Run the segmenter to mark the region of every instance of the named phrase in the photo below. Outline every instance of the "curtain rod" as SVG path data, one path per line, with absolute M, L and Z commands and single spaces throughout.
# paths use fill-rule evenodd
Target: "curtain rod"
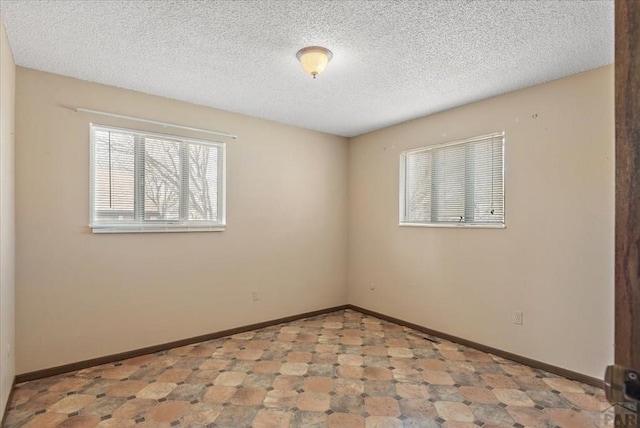
M 130 120 L 140 122 L 158 125 L 165 127 L 167 127 L 200 132 L 237 139 L 237 135 L 230 134 L 222 132 L 209 130 L 170 123 L 146 119 L 138 118 L 136 117 L 118 114 L 78 107 L 72 109 L 76 112 L 81 112 L 95 114 L 112 117 Z

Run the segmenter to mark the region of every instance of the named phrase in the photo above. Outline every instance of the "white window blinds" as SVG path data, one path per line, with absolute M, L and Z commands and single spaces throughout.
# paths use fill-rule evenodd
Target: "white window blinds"
M 504 133 L 498 133 L 433 147 L 426 147 L 404 152 L 400 155 L 400 223 L 410 225 L 473 225 L 504 226 Z
M 95 232 L 187 231 L 196 230 L 221 230 L 225 226 L 224 197 L 224 165 L 225 147 L 224 143 L 187 139 L 171 136 L 103 126 L 91 125 L 91 214 L 90 225 Z

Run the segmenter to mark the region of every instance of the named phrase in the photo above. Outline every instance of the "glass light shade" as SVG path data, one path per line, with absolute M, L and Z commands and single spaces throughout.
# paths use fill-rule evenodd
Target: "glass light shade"
M 312 46 L 301 49 L 296 55 L 302 66 L 305 72 L 309 73 L 315 78 L 317 74 L 322 73 L 326 68 L 328 63 L 332 57 L 332 52 L 325 48 L 317 46 Z

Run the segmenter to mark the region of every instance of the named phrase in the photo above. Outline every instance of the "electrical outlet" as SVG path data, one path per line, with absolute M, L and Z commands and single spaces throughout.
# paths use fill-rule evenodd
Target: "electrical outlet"
M 514 311 L 514 314 L 513 323 L 517 325 L 523 325 L 523 311 Z
M 252 294 L 252 299 L 253 301 L 257 301 L 259 300 L 259 296 L 257 291 L 253 291 Z

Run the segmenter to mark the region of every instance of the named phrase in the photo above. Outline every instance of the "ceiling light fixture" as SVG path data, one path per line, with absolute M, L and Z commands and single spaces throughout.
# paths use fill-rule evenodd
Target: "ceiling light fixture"
M 332 58 L 332 52 L 324 47 L 316 46 L 311 46 L 300 49 L 297 53 L 296 56 L 302 65 L 304 71 L 310 74 L 315 79 L 317 75 L 325 71 L 328 63 Z

